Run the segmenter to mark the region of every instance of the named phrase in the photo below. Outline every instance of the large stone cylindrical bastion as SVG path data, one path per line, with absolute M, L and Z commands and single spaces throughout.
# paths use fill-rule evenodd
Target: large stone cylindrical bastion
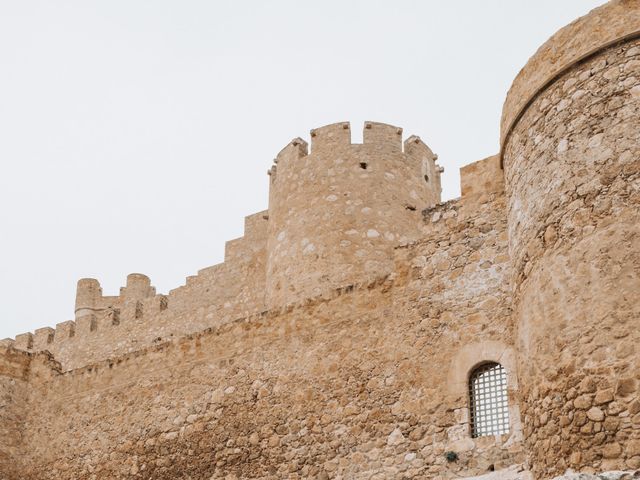
M 570 467 L 579 471 L 640 468 L 640 20 L 640 1 L 612 1 L 565 27 L 540 48 L 516 78 L 505 104 L 502 121 L 502 157 L 507 191 L 510 252 L 514 268 L 514 293 L 524 429 L 532 466 L 537 478 L 550 477 Z
M 343 122 L 322 127 L 311 131 L 311 152 L 307 152 L 307 143 L 297 138 L 280 152 L 271 171 L 267 257 L 267 276 L 266 296 L 268 305 L 277 306 L 315 296 L 333 288 L 370 280 L 393 270 L 392 252 L 394 246 L 416 238 L 419 234 L 421 210 L 440 202 L 440 174 L 442 169 L 435 164 L 435 155 L 418 137 L 412 136 L 402 143 L 402 129 L 382 123 L 366 122 L 362 144 L 351 143 L 350 123 Z

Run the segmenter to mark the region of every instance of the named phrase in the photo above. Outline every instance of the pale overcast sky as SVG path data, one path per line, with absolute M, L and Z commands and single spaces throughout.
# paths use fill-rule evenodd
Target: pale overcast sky
M 453 1 L 367 0 L 277 1 L 0 0 L 0 301 L 0 339 L 73 318 L 76 281 L 83 277 L 99 278 L 105 294 L 116 294 L 130 271 L 148 274 L 160 293 L 166 293 L 202 268 L 222 261 L 225 241 L 242 235 L 244 216 L 267 208 L 268 169 L 276 153 L 297 135 L 308 139 L 310 128 L 349 119 L 358 142 L 365 119 L 403 126 L 406 137 L 416 133 L 439 154 L 439 163 L 445 167 L 444 199 L 459 196 L 459 167 L 498 152 L 499 120 L 504 97 L 515 75 L 539 46 L 559 28 L 603 2 L 592 0 L 481 0 Z

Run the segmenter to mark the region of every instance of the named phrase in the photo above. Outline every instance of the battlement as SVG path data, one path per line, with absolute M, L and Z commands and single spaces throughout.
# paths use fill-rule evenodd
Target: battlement
M 403 132 L 402 128 L 392 125 L 379 122 L 365 121 L 363 128 L 363 141 L 361 144 L 352 142 L 350 122 L 339 122 L 310 130 L 311 144 L 311 152 L 339 147 L 362 145 L 372 145 L 389 149 L 390 151 L 403 152 L 403 147 L 402 136 Z M 297 144 L 302 142 L 306 146 L 304 140 L 297 138 L 292 141 L 283 151 L 293 144 Z M 411 140 L 419 139 L 420 138 L 412 135 Z M 303 156 L 307 154 L 306 149 Z
M 460 169 L 461 193 L 462 197 L 468 202 L 472 202 L 488 194 L 504 191 L 505 186 L 504 179 L 504 173 L 500 164 L 500 155 L 495 155 L 466 165 Z
M 119 296 L 102 296 L 102 289 L 98 280 L 90 278 L 86 278 L 79 280 L 77 286 L 75 315 L 77 320 L 83 317 L 110 309 L 120 309 L 127 308 L 131 302 L 138 302 L 156 295 L 155 287 L 151 286 L 149 278 L 145 275 L 137 273 L 132 273 L 127 276 L 126 286 L 120 288 L 120 292 Z
M 330 148 L 353 145 L 351 137 L 351 129 L 350 122 L 339 122 L 310 130 L 311 142 L 311 152 L 315 151 Z M 383 123 L 367 121 L 364 125 L 363 134 L 363 144 L 372 144 L 385 146 L 392 150 L 402 151 L 402 128 Z
M 128 278 L 127 287 L 121 287 L 121 296 L 101 296 L 102 291 L 97 280 L 93 279 L 81 279 L 78 283 L 77 304 L 84 305 L 76 310 L 76 319 L 63 322 L 56 324 L 55 328 L 47 327 L 36 329 L 34 333 L 29 332 L 18 335 L 13 339 L 5 339 L 0 342 L 2 346 L 11 346 L 20 350 L 37 352 L 46 350 L 56 352 L 62 347 L 67 347 L 69 340 L 80 342 L 97 332 L 132 321 L 151 318 L 167 309 L 168 303 L 166 295 L 156 295 L 154 288 L 150 286 L 148 277 L 140 274 L 130 274 Z M 91 299 L 91 308 L 84 303 L 87 299 Z
M 117 295 L 105 296 L 97 279 L 78 280 L 74 319 L 0 341 L 0 476 L 7 479 L 144 478 L 389 478 L 546 479 L 570 470 L 584 473 L 640 468 L 640 306 L 636 300 L 640 284 L 640 149 L 637 140 L 640 123 L 640 0 L 614 0 L 559 32 L 535 54 L 513 84 L 503 110 L 501 153 L 460 168 L 461 197 L 441 203 L 440 167 L 432 150 L 416 135 L 402 141 L 402 128 L 365 121 L 362 143 L 353 143 L 348 121 L 313 129 L 309 142 L 296 137 L 279 152 L 270 171 L 269 209 L 244 218 L 244 236 L 226 242 L 223 263 L 203 268 L 167 295 L 159 295 L 145 274 L 131 273 Z
M 365 123 L 363 133 L 363 145 L 373 144 L 378 146 L 382 146 L 394 151 L 402 151 L 402 137 L 403 129 L 392 125 L 369 121 Z
M 437 161 L 438 157 L 430 148 L 426 143 L 424 143 L 420 137 L 416 135 L 412 135 L 406 139 L 404 143 L 404 150 L 407 154 L 416 156 L 421 156 Z M 441 167 L 443 172 L 445 170 Z
M 273 166 L 267 172 L 270 176 L 272 185 L 276 180 L 278 171 L 296 164 L 311 154 L 319 154 L 332 157 L 338 155 L 342 149 L 359 148 L 370 153 L 378 152 L 397 153 L 404 153 L 408 159 L 418 162 L 435 163 L 439 157 L 417 136 L 413 135 L 402 142 L 403 129 L 393 125 L 378 122 L 366 121 L 363 127 L 363 143 L 352 143 L 351 126 L 349 122 L 339 122 L 310 130 L 310 148 L 308 143 L 300 137 L 296 137 L 279 152 L 273 162 Z M 423 174 L 434 181 L 440 196 L 440 176 L 444 171 L 444 167 L 432 165 L 425 165 Z
M 333 148 L 352 144 L 351 143 L 351 139 L 350 122 L 340 122 L 313 129 L 310 131 L 311 141 L 311 150 L 315 151 L 319 149 Z
M 276 181 L 277 167 L 280 162 L 282 164 L 290 162 L 295 162 L 308 155 L 308 143 L 301 138 L 297 137 L 290 142 L 279 152 L 274 160 L 274 165 L 267 171 L 271 178 L 271 182 Z
M 104 295 L 98 279 L 85 278 L 78 280 L 75 307 L 75 319 L 19 335 L 1 342 L 27 352 L 50 351 L 69 369 L 88 361 L 131 352 L 164 339 L 175 338 L 273 308 L 319 295 L 335 287 L 390 274 L 392 266 L 388 249 L 419 239 L 429 227 L 421 224 L 421 212 L 440 203 L 440 176 L 445 169 L 436 163 L 438 157 L 420 137 L 413 135 L 402 141 L 402 128 L 378 122 L 364 122 L 362 143 L 352 143 L 349 122 L 342 122 L 311 130 L 311 145 L 299 137 L 292 140 L 278 153 L 271 169 L 269 209 L 244 217 L 244 236 L 225 242 L 224 262 L 204 268 L 186 278 L 185 284 L 172 290 L 167 295 L 157 294 L 148 276 L 138 273 L 129 274 L 118 295 Z M 474 204 L 482 195 L 503 189 L 502 173 L 495 156 L 462 168 L 461 173 L 463 203 Z M 358 274 L 356 258 L 364 258 Z M 296 282 L 294 273 L 298 269 L 301 276 Z M 300 284 L 305 288 L 295 293 Z
M 225 262 L 198 270 L 197 274 L 187 277 L 184 285 L 172 290 L 166 295 L 158 294 L 146 275 L 134 273 L 127 276 L 126 286 L 120 288 L 119 295 L 113 296 L 104 295 L 99 281 L 91 278 L 79 279 L 77 286 L 75 319 L 59 323 L 53 328 L 46 327 L 19 335 L 14 339 L 4 339 L 0 343 L 27 352 L 51 351 L 66 369 L 84 365 L 86 361 L 93 361 L 139 350 L 142 346 L 156 343 L 162 339 L 175 338 L 264 310 L 265 254 L 269 214 L 266 210 L 244 217 L 244 236 L 227 242 L 225 246 Z

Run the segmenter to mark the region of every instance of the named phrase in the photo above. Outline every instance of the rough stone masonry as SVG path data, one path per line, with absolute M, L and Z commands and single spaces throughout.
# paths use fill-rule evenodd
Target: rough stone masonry
M 416 135 L 403 140 L 401 128 L 367 121 L 362 144 L 351 143 L 350 123 L 339 123 L 312 130 L 309 142 L 296 138 L 279 153 L 269 172 L 269 209 L 246 218 L 244 237 L 227 242 L 224 263 L 206 268 L 166 295 L 157 294 L 146 275 L 131 274 L 118 296 L 104 296 L 97 279 L 79 280 L 74 319 L 0 342 L 0 480 L 92 479 L 439 479 L 476 477 L 488 480 L 545 479 L 568 473 L 567 478 L 638 478 L 631 473 L 595 473 L 640 470 L 640 0 L 613 0 L 562 29 L 538 50 L 514 80 L 503 110 L 500 153 L 461 169 L 462 197 L 441 203 L 438 157 Z

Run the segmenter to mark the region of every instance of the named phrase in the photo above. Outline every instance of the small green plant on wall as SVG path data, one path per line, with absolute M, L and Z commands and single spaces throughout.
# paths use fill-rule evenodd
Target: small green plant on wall
M 457 453 L 453 451 L 448 451 L 444 454 L 446 459 L 449 462 L 454 462 L 458 460 L 458 458 L 459 458 Z

